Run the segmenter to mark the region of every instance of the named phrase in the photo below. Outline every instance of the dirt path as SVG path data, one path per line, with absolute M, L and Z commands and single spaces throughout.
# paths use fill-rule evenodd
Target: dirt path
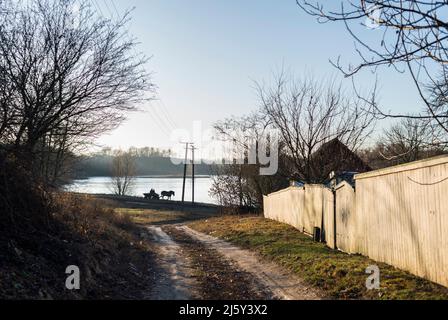
M 198 284 L 193 276 L 194 271 L 191 267 L 191 262 L 187 256 L 183 255 L 180 246 L 173 241 L 160 227 L 148 227 L 147 229 L 152 237 L 152 241 L 157 251 L 157 266 L 155 272 L 154 286 L 150 298 L 152 300 L 182 300 L 195 299 L 199 298 L 197 291 Z
M 238 248 L 226 242 L 193 230 L 184 224 L 190 221 L 214 215 L 217 209 L 206 206 L 200 210 L 196 207 L 191 210 L 183 211 L 177 211 L 172 207 L 161 209 L 152 207 L 163 204 L 158 202 L 154 204 L 138 198 L 111 198 L 122 207 L 150 211 L 145 214 L 140 213 L 138 217 L 144 222 L 148 231 L 148 239 L 157 251 L 155 265 L 152 271 L 154 276 L 154 284 L 149 299 L 160 300 L 219 299 L 235 299 L 248 300 L 255 299 L 308 300 L 317 300 L 326 298 L 323 293 L 316 289 L 307 285 L 293 273 L 287 271 L 275 264 L 267 262 L 251 251 Z M 169 202 L 170 207 L 178 204 Z
M 207 246 L 214 249 L 226 258 L 234 261 L 238 264 L 240 268 L 254 275 L 259 281 L 263 285 L 272 291 L 276 298 L 284 300 L 319 300 L 324 298 L 323 294 L 317 290 L 305 284 L 303 281 L 293 274 L 284 270 L 273 263 L 269 263 L 262 261 L 252 252 L 238 248 L 224 241 L 218 239 L 198 232 L 186 226 L 180 226 L 176 227 Z
M 252 252 L 240 249 L 226 242 L 195 231 L 184 225 L 168 226 L 158 227 L 147 227 L 158 253 L 157 268 L 154 287 L 150 298 L 156 300 L 178 300 L 199 299 L 234 300 L 232 299 L 249 300 L 280 299 L 285 300 L 317 300 L 325 297 L 319 291 L 306 285 L 294 275 L 280 268 L 275 264 L 262 261 Z
M 184 253 L 191 259 L 197 281 L 199 286 L 200 298 L 203 300 L 263 300 L 274 299 L 274 296 L 268 288 L 259 282 L 255 276 L 251 273 L 241 269 L 236 263 L 227 259 L 214 249 L 207 246 L 199 240 L 192 237 L 180 228 L 171 226 L 162 228 L 174 241 L 180 245 Z

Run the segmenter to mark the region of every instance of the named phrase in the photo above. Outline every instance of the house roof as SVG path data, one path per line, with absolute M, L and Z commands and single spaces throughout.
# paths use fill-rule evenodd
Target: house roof
M 336 173 L 349 172 L 354 172 L 361 173 L 370 171 L 373 169 L 365 163 L 357 154 L 352 151 L 343 143 L 338 139 L 334 139 L 322 145 L 312 156 L 313 161 L 319 166 L 319 169 L 327 171 L 335 171 Z

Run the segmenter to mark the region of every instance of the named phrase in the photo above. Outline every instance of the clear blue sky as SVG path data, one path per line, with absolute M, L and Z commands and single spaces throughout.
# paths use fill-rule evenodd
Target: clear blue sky
M 200 120 L 207 126 L 226 117 L 245 114 L 257 108 L 257 97 L 253 87 L 253 81 L 269 80 L 274 72 L 284 65 L 298 76 L 312 73 L 316 78 L 340 75 L 330 64 L 329 59 L 336 59 L 340 54 L 346 63 L 359 61 L 354 50 L 353 41 L 342 24 L 318 24 L 314 18 L 302 12 L 292 0 L 138 0 L 122 1 L 114 0 L 119 13 L 130 7 L 136 7 L 129 31 L 141 41 L 140 50 L 152 57 L 147 70 L 154 72 L 153 80 L 158 87 L 159 101 L 144 106 L 145 112 L 133 114 L 119 129 L 99 139 L 98 143 L 115 147 L 143 146 L 170 147 L 169 131 L 174 127 L 192 128 L 192 121 Z M 381 100 L 386 109 L 398 112 L 407 112 L 419 110 L 421 106 L 420 101 L 408 76 L 383 68 L 378 75 Z M 371 88 L 376 77 L 367 71 L 356 78 L 361 87 Z M 96 0 L 103 14 L 109 16 L 115 13 L 111 0 Z M 362 29 L 362 34 L 375 42 L 381 30 L 366 30 Z M 349 87 L 351 80 L 345 80 Z

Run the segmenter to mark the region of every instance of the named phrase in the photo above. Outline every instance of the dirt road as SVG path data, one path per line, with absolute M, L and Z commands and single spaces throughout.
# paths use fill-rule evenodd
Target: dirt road
M 193 299 L 216 300 L 267 300 L 271 299 L 290 300 L 314 300 L 326 298 L 321 292 L 308 286 L 298 277 L 275 264 L 267 262 L 248 250 L 243 250 L 223 241 L 190 229 L 187 224 L 192 221 L 209 218 L 220 213 L 218 207 L 209 205 L 194 205 L 186 206 L 173 202 L 152 202 L 133 197 L 115 197 L 97 196 L 104 200 L 113 200 L 116 206 L 138 223 L 145 226 L 146 234 L 145 238 L 155 250 L 154 265 L 151 269 L 154 277 L 150 299 L 159 300 L 178 300 Z
M 316 300 L 324 298 L 323 294 L 317 290 L 306 285 L 296 276 L 274 264 L 263 261 L 252 252 L 243 250 L 223 241 L 195 231 L 183 224 L 177 224 L 147 228 L 158 251 L 157 281 L 152 294 L 152 299 L 181 299 L 230 300 L 234 299 L 251 300 L 279 299 L 284 300 Z
M 156 247 L 158 253 L 156 270 L 154 274 L 154 282 L 150 300 L 177 300 L 198 299 L 200 297 L 197 291 L 197 280 L 193 277 L 194 271 L 191 266 L 191 261 L 189 257 L 183 254 L 180 246 L 171 239 L 169 235 L 164 232 L 161 227 L 148 227 L 148 230 L 152 236 L 152 240 Z

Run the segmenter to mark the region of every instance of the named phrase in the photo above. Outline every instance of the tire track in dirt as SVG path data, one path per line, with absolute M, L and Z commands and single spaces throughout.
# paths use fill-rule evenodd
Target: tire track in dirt
M 149 300 L 185 300 L 198 299 L 199 295 L 197 291 L 198 285 L 194 276 L 194 271 L 191 266 L 191 262 L 186 256 L 182 254 L 182 250 L 180 246 L 171 239 L 171 237 L 164 232 L 161 227 L 155 227 L 151 226 L 147 228 L 152 237 L 152 241 L 157 251 L 156 267 L 154 271 L 154 286 Z
M 224 241 L 204 234 L 196 231 L 186 226 L 177 226 L 176 228 L 183 231 L 191 237 L 202 243 L 207 247 L 212 248 L 218 252 L 224 257 L 233 261 L 243 270 L 250 273 L 257 278 L 260 283 L 272 291 L 276 298 L 284 300 L 318 300 L 325 299 L 324 294 L 318 290 L 305 284 L 304 281 L 299 278 L 294 274 L 281 268 L 276 264 L 263 261 L 254 253 L 234 246 Z
M 186 233 L 183 229 L 171 226 L 166 226 L 162 229 L 182 248 L 182 252 L 191 260 L 199 288 L 200 298 L 204 300 L 265 300 L 274 299 L 273 293 L 256 279 L 253 274 L 241 269 L 237 264 L 221 255 L 219 252 Z

